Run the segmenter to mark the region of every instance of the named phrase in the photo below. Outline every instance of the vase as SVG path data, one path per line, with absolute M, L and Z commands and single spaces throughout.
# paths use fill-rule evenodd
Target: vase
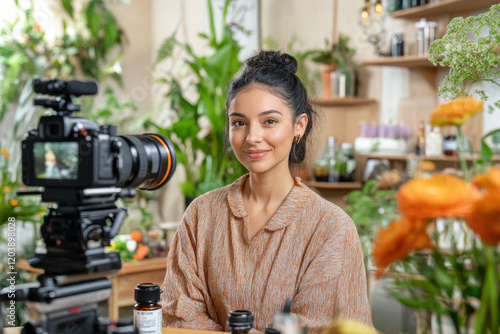
M 328 99 L 332 97 L 331 75 L 331 73 L 335 71 L 336 69 L 336 65 L 334 64 L 325 64 L 323 69 L 321 73 L 322 82 L 323 86 L 323 97 L 324 99 Z

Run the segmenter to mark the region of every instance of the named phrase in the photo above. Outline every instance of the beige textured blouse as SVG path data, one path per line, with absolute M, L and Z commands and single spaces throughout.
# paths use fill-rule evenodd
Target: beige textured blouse
M 266 324 L 272 323 L 273 315 L 281 311 L 287 298 L 293 298 L 291 311 L 297 315 L 302 327 L 307 327 L 309 333 L 319 333 L 328 326 L 334 317 L 351 319 L 371 325 L 371 318 L 367 295 L 366 279 L 361 247 L 354 223 L 340 208 L 322 198 L 308 188 L 297 177 L 293 188 L 272 218 L 250 241 L 247 232 L 248 217 L 244 209 L 242 197 L 242 184 L 249 175 L 244 175 L 232 184 L 200 196 L 188 207 L 171 245 L 162 295 L 163 317 L 163 326 L 222 331 L 227 331 L 227 315 L 230 310 L 245 309 L 254 312 L 254 329 L 264 331 Z

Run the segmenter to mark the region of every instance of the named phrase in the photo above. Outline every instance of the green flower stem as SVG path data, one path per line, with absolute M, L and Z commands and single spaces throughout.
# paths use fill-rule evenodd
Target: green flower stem
M 469 182 L 470 178 L 468 167 L 464 157 L 465 149 L 464 144 L 464 138 L 462 133 L 461 126 L 457 126 L 457 131 L 458 149 L 458 153 L 462 171 L 464 176 L 464 179 Z
M 476 322 L 476 333 L 486 333 L 485 329 L 490 326 L 488 333 L 498 333 L 498 311 L 498 296 L 497 283 L 498 285 L 496 270 L 497 266 L 495 253 L 495 249 L 492 245 L 484 244 L 484 250 L 486 271 L 481 294 L 481 303 Z M 489 324 L 487 323 L 489 319 Z

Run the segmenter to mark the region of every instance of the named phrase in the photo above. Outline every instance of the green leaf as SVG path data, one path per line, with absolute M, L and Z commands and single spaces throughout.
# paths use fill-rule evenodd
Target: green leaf
M 98 38 L 99 34 L 99 30 L 101 21 L 101 16 L 97 11 L 97 3 L 94 1 L 90 1 L 88 5 L 87 6 L 85 13 L 86 15 L 87 25 L 91 33 L 91 34 L 94 38 Z
M 191 136 L 195 136 L 199 131 L 200 129 L 196 122 L 196 120 L 192 118 L 184 118 L 173 124 L 172 127 L 173 132 L 180 138 L 183 140 L 185 140 Z
M 72 4 L 72 0 L 61 0 L 63 7 L 68 14 L 69 14 L 71 18 L 74 18 L 74 10 Z
M 110 13 L 112 12 L 107 11 L 105 14 L 104 36 L 104 42 L 106 49 L 110 49 L 117 43 L 118 39 L 118 30 L 116 22 L 114 16 Z
M 481 158 L 485 164 L 486 163 L 489 162 L 493 156 L 493 152 L 492 150 L 486 142 L 485 140 L 489 137 L 491 136 L 495 136 L 496 134 L 500 134 L 500 129 L 496 129 L 484 135 L 481 139 Z
M 173 33 L 172 35 L 164 40 L 161 45 L 157 53 L 156 60 L 154 66 L 155 66 L 160 63 L 164 60 L 171 57 L 173 53 L 175 46 L 177 42 Z
M 196 189 L 193 183 L 188 181 L 186 181 L 181 183 L 181 190 L 184 196 L 192 196 L 192 197 L 196 196 Z

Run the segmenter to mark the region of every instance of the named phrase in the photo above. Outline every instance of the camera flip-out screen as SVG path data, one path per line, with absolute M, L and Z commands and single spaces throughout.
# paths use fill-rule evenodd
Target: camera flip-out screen
M 78 168 L 79 164 L 78 157 L 78 142 L 35 142 L 33 146 L 33 150 L 35 178 L 40 179 L 69 180 L 74 180 L 78 179 Z

